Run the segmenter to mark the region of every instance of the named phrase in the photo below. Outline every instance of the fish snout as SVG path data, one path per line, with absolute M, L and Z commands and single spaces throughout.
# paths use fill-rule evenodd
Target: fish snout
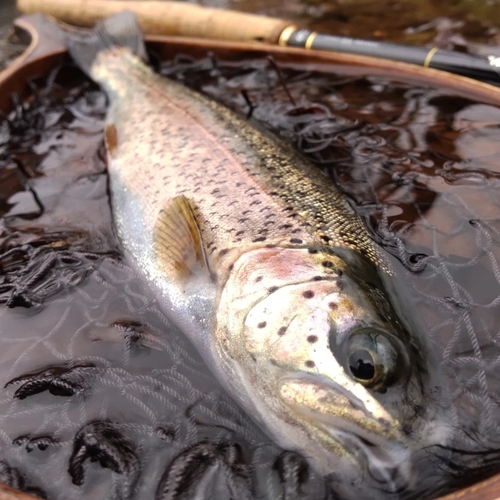
M 316 442 L 311 446 L 321 446 L 330 452 L 342 456 L 349 455 L 374 482 L 391 491 L 407 488 L 411 480 L 411 452 L 405 438 L 399 427 L 399 423 L 383 410 L 376 401 L 369 399 L 364 401 L 341 384 L 319 375 L 298 372 L 281 378 L 278 384 L 278 393 L 281 400 L 297 421 L 301 421 Z

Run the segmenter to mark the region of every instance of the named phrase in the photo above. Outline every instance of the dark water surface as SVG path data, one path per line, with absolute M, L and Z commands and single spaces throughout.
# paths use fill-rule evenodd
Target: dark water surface
M 0 393 L 0 480 L 51 499 L 116 498 L 161 498 L 215 498 L 211 488 L 218 488 L 217 498 L 314 499 L 335 497 L 299 456 L 275 447 L 225 394 L 183 335 L 170 325 L 146 287 L 122 261 L 120 248 L 113 232 L 102 143 L 102 125 L 106 103 L 103 94 L 72 67 L 64 67 L 47 81 L 36 82 L 38 94 L 0 125 L 0 386 L 10 382 Z M 250 111 L 243 90 L 255 108 L 251 117 L 293 142 L 345 192 L 377 241 L 403 263 L 416 314 L 423 317 L 453 401 L 451 416 L 456 437 L 447 450 L 434 450 L 436 475 L 421 482 L 413 497 L 428 498 L 499 470 L 500 374 L 500 225 L 499 108 L 428 88 L 375 78 L 281 68 L 292 103 L 273 64 L 266 60 L 228 64 L 208 57 L 197 62 L 180 55 L 177 60 L 158 63 L 163 73 L 177 78 L 246 115 Z

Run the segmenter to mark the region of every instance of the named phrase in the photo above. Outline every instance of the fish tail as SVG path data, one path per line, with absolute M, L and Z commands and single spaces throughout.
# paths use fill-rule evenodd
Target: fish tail
M 92 66 L 95 59 L 100 52 L 111 48 L 115 46 L 127 47 L 136 55 L 147 61 L 147 56 L 142 31 L 139 25 L 136 15 L 129 10 L 125 10 L 99 22 L 96 26 L 92 34 L 83 36 L 75 33 L 70 35 L 67 45 L 70 53 L 76 63 L 86 74 L 90 75 Z

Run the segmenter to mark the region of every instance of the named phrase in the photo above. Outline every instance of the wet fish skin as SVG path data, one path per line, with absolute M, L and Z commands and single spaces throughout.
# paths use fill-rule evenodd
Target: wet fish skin
M 432 355 L 387 294 L 382 280 L 394 272 L 346 201 L 313 166 L 288 147 L 256 129 L 225 108 L 179 84 L 156 75 L 126 48 L 113 47 L 98 54 L 89 74 L 105 89 L 111 102 L 106 125 L 112 205 L 117 230 L 126 251 L 142 274 L 153 284 L 174 321 L 183 329 L 233 396 L 281 445 L 302 451 L 323 474 L 338 473 L 350 487 L 369 477 L 389 491 L 411 487 L 411 455 L 435 443 L 445 444 L 450 433 L 445 411 L 438 401 L 442 396 L 439 377 L 432 364 Z M 379 378 L 372 384 L 353 375 L 348 355 L 372 350 L 376 361 L 374 369 Z

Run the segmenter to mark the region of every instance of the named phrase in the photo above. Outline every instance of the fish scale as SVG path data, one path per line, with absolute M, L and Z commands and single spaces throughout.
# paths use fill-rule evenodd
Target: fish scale
M 121 97 L 113 107 L 114 124 L 119 139 L 112 168 L 124 183 L 132 187 L 141 204 L 148 207 L 146 217 L 149 230 L 153 229 L 158 212 L 167 198 L 189 192 L 203 218 L 206 229 L 208 253 L 254 243 L 279 244 L 312 244 L 355 249 L 367 256 L 373 262 L 380 262 L 381 257 L 358 218 L 337 190 L 325 182 L 323 175 L 287 146 L 268 137 L 223 107 L 176 83 L 157 76 L 135 57 L 122 49 L 114 49 L 116 53 L 105 58 L 102 70 L 97 63 L 93 68 L 96 75 L 100 73 L 109 94 Z M 109 62 L 112 57 L 117 58 L 116 65 Z M 126 113 L 126 119 L 119 119 Z

